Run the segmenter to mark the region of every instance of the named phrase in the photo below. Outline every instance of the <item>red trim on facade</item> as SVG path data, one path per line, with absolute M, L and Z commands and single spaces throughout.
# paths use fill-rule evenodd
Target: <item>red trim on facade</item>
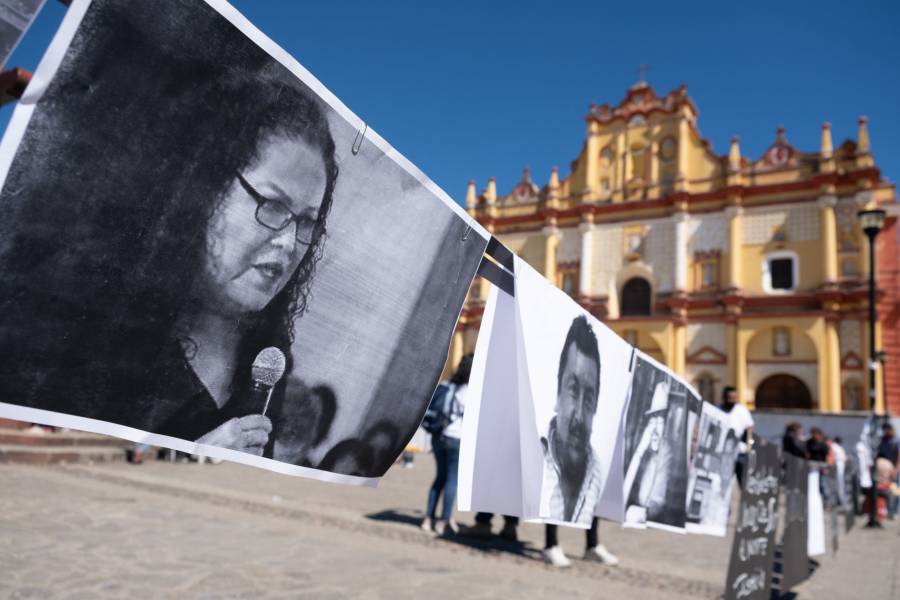
M 540 230 L 547 219 L 557 219 L 580 218 L 583 214 L 604 215 L 623 213 L 621 221 L 634 220 L 639 217 L 636 212 L 672 207 L 683 204 L 694 205 L 717 201 L 727 201 L 735 197 L 750 199 L 761 196 L 774 195 L 805 190 L 811 192 L 810 197 L 790 198 L 773 198 L 769 201 L 752 203 L 752 207 L 808 202 L 820 196 L 822 187 L 829 184 L 837 187 L 852 186 L 863 180 L 882 183 L 880 171 L 877 167 L 868 167 L 841 174 L 819 174 L 804 181 L 748 186 L 724 186 L 718 189 L 703 193 L 674 192 L 662 198 L 647 200 L 635 200 L 615 203 L 593 204 L 583 204 L 564 210 L 541 208 L 532 214 L 524 215 L 491 217 L 485 216 L 477 219 L 485 226 L 489 224 L 498 227 L 521 224 L 531 224 L 534 230 Z M 716 212 L 723 208 L 715 206 L 691 212 Z
M 850 351 L 843 356 L 840 362 L 841 369 L 848 370 L 862 370 L 864 365 L 864 361 L 857 353 Z

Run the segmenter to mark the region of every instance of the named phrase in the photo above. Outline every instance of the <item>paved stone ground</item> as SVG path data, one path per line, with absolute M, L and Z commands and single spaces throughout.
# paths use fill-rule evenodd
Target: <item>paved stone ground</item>
M 417 528 L 433 469 L 430 457 L 419 458 L 414 469 L 393 469 L 377 490 L 353 488 L 287 477 L 237 465 L 189 465 L 162 463 L 59 467 L 0 466 L 0 598 L 79 598 L 160 597 L 461 599 L 466 598 L 631 598 L 653 599 L 716 598 L 722 591 L 731 539 L 622 529 L 608 522 L 601 526 L 601 540 L 622 558 L 622 566 L 613 568 L 577 560 L 570 571 L 554 571 L 539 561 L 543 529 L 532 524 L 519 527 L 523 545 L 437 539 Z M 796 590 L 798 598 L 900 599 L 896 561 L 900 553 L 900 530 L 893 525 L 881 533 L 857 529 L 842 538 L 838 555 L 822 557 L 819 572 Z M 574 559 L 583 548 L 583 533 L 562 528 L 560 541 Z M 471 522 L 471 515 L 459 514 L 460 522 Z

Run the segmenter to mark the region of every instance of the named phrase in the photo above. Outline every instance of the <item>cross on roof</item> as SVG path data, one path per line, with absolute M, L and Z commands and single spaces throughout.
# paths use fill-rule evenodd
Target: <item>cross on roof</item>
M 646 73 L 649 67 L 645 64 L 640 64 L 638 67 L 638 83 L 646 83 Z

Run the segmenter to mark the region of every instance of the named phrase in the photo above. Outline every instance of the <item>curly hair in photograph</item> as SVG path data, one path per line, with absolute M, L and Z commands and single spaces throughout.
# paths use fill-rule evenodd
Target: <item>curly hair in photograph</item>
M 295 319 L 305 311 L 311 282 L 321 252 L 338 172 L 334 144 L 323 109 L 308 88 L 251 43 L 235 49 L 226 35 L 197 31 L 195 39 L 178 46 L 189 23 L 174 25 L 155 13 L 155 27 L 172 40 L 149 39 L 141 20 L 149 8 L 121 2 L 118 11 L 107 11 L 104 18 L 117 17 L 114 28 L 102 22 L 86 23 L 36 110 L 0 197 L 6 214 L 0 232 L 0 350 L 7 359 L 0 368 L 0 391 L 6 401 L 70 412 L 74 402 L 150 390 L 172 368 L 172 347 L 181 348 L 180 361 L 190 355 L 192 342 L 183 327 L 198 302 L 192 291 L 207 256 L 207 225 L 238 173 L 253 165 L 264 142 L 278 136 L 302 141 L 319 151 L 325 166 L 325 189 L 309 246 L 286 285 L 260 312 L 242 316 L 234 386 L 247 381 L 253 356 L 264 346 L 278 346 L 290 360 Z M 123 411 L 85 407 L 86 415 L 121 421 Z M 117 397 L 116 402 L 126 404 L 138 398 Z

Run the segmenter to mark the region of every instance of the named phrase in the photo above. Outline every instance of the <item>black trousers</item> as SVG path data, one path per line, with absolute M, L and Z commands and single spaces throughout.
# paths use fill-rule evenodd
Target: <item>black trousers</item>
M 598 546 L 598 517 L 593 517 L 590 528 L 586 530 L 586 550 Z M 545 526 L 545 550 L 558 545 L 558 526 L 550 524 Z
M 475 519 L 476 523 L 485 523 L 490 524 L 493 517 L 495 513 L 477 512 Z M 512 527 L 516 527 L 518 525 L 519 517 L 503 515 L 505 525 L 511 524 Z

